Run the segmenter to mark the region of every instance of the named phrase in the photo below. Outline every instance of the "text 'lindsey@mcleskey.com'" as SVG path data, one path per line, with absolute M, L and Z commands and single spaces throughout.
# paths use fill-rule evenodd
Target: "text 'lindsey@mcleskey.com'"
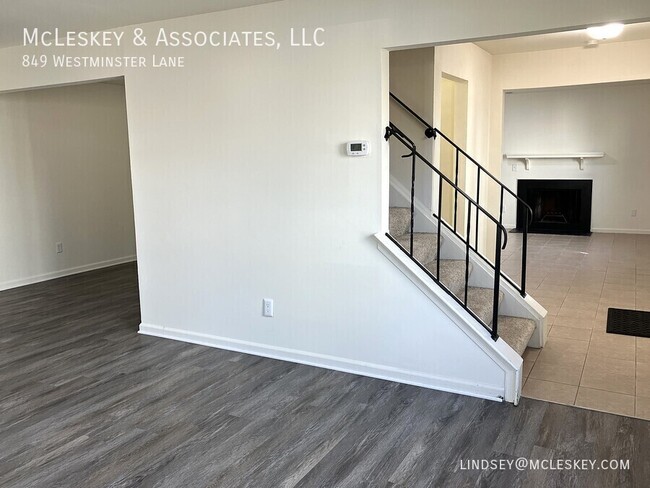
M 531 459 L 523 457 L 514 459 L 461 459 L 458 464 L 458 468 L 462 471 L 501 471 L 516 470 L 521 471 L 532 470 L 553 471 L 574 470 L 578 471 L 597 470 L 630 470 L 630 460 L 607 459 L 603 460 L 585 459 Z

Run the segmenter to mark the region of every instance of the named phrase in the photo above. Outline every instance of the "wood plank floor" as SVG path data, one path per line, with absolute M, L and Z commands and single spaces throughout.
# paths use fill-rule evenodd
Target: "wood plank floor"
M 122 265 L 0 293 L 0 487 L 314 487 L 535 486 L 646 487 L 650 481 L 650 422 L 523 398 L 518 407 L 279 361 L 138 335 L 139 311 L 135 265 Z M 630 470 L 464 470 L 459 463 L 470 459 L 513 460 L 520 456 L 541 459 L 630 459 Z

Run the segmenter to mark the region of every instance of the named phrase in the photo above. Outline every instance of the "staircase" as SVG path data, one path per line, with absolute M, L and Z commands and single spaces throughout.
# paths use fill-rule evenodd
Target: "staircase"
M 536 328 L 535 320 L 527 318 L 498 315 L 498 325 L 499 337 L 505 341 L 518 355 L 522 356 Z M 446 259 L 440 258 L 440 275 L 438 279 L 441 285 L 459 301 L 463 298 L 465 290 L 466 268 L 466 262 L 462 260 Z M 426 268 L 432 275 L 437 276 L 438 259 L 438 234 L 425 232 L 413 234 L 414 247 L 414 258 Z M 484 323 L 491 327 L 493 314 L 493 289 L 475 286 L 467 286 L 467 308 Z M 389 234 L 404 249 L 409 248 L 410 238 L 411 208 L 391 207 L 389 219 Z M 472 278 L 473 265 L 469 262 L 468 283 Z M 499 292 L 498 304 L 501 304 L 504 294 Z M 445 239 L 440 235 L 441 242 Z
M 440 297 L 446 294 L 454 300 L 437 301 L 439 307 L 453 307 L 453 315 L 461 320 L 450 320 L 461 328 L 478 332 L 483 328 L 482 337 L 488 332 L 488 341 L 480 340 L 482 350 L 495 360 L 505 358 L 505 377 L 515 378 L 513 387 L 505 397 L 517 404 L 521 388 L 522 358 L 527 346 L 542 347 L 545 339 L 544 326 L 546 312 L 526 292 L 526 268 L 528 224 L 532 211 L 527 204 L 438 129 L 434 128 L 391 93 L 392 100 L 425 126 L 425 136 L 450 145 L 455 153 L 455 175 L 447 175 L 419 153 L 413 140 L 392 123 L 386 128 L 385 139 L 399 145 L 405 151 L 400 160 L 390 164 L 408 164 L 410 168 L 410 195 L 405 187 L 400 193 L 404 201 L 401 205 L 392 205 L 389 210 L 389 232 L 376 237 L 382 242 L 381 248 L 391 253 L 389 257 L 409 277 L 420 276 L 415 282 Z M 502 271 L 502 251 L 508 245 L 508 233 L 502 224 L 505 198 L 514 198 L 523 218 L 521 257 L 521 275 L 518 283 Z M 427 167 L 433 184 L 434 196 L 433 209 L 419 201 L 416 192 L 416 174 L 426 173 Z M 481 180 L 487 180 L 499 190 L 500 210 L 493 215 L 481 201 Z M 475 172 L 475 186 L 472 196 L 459 180 L 460 161 Z M 443 190 L 452 192 L 452 208 L 443 207 Z M 452 214 L 448 221 L 441 216 Z M 428 225 L 422 226 L 423 217 Z M 479 234 L 483 245 L 479 247 Z M 485 249 L 493 250 L 494 254 L 488 253 Z

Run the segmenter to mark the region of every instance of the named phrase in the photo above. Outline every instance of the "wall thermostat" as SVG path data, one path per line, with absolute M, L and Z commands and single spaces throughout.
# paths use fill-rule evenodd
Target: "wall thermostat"
M 352 141 L 347 143 L 346 148 L 347 146 L 347 156 L 365 156 L 369 154 L 370 149 L 370 145 L 368 141 Z

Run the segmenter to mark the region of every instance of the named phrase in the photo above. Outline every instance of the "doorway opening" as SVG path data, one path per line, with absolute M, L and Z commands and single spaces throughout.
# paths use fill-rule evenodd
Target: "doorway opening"
M 137 296 L 136 246 L 126 101 L 124 77 L 87 83 L 49 87 L 0 94 L 0 144 L 3 148 L 3 156 L 0 160 L 0 192 L 4 197 L 0 212 L 0 234 L 11 237 L 0 242 L 0 292 L 38 283 L 39 289 L 47 290 L 50 282 L 55 290 L 62 283 L 80 283 L 79 295 L 101 290 L 101 277 L 116 278 L 112 268 L 128 277 Z M 135 331 L 139 322 L 132 324 Z

